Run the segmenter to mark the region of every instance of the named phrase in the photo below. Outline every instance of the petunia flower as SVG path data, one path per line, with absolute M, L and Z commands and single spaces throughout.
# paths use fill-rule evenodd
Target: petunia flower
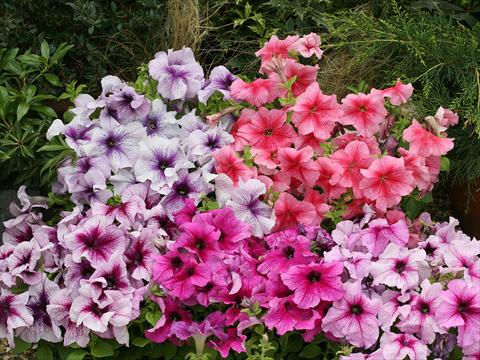
M 295 178 L 307 186 L 313 186 L 318 178 L 319 177 L 317 164 L 313 159 L 313 150 L 309 145 L 299 150 L 296 150 L 292 148 L 278 148 L 278 160 L 279 160 L 282 173 L 286 176 Z
M 202 87 L 204 80 L 204 75 L 202 67 L 196 62 L 191 48 L 182 48 L 184 49 L 174 51 L 170 49 L 166 52 L 160 52 L 155 55 L 155 59 L 151 60 L 148 65 L 150 75 L 159 82 L 157 89 L 159 94 L 164 98 L 171 100 L 192 98 L 196 96 Z
M 263 321 L 267 328 L 271 329 L 276 328 L 277 335 L 283 335 L 289 331 L 298 330 L 306 330 L 314 328 L 316 320 L 321 318 L 321 315 L 313 309 L 303 309 L 297 306 L 293 300 L 293 295 L 282 298 L 275 297 L 269 301 L 269 309 L 263 318 Z
M 153 258 L 158 252 L 153 243 L 152 239 L 153 237 L 152 230 L 145 228 L 138 234 L 131 234 L 130 236 L 131 242 L 125 251 L 124 256 L 128 272 L 131 277 L 136 280 L 142 280 L 149 281 L 151 276 L 153 263 Z
M 203 87 L 198 93 L 198 98 L 201 103 L 206 103 L 209 98 L 216 92 L 220 92 L 224 95 L 224 99 L 230 99 L 230 87 L 237 77 L 231 73 L 228 69 L 223 66 L 215 66 L 212 70 L 208 79 L 205 83 Z
M 387 88 L 382 91 L 382 95 L 389 98 L 392 105 L 398 106 L 402 104 L 406 103 L 413 93 L 413 88 L 412 83 L 404 84 L 398 79 L 394 86 Z
M 134 167 L 134 172 L 136 179 L 140 182 L 151 181 L 151 188 L 156 191 L 160 191 L 165 186 L 171 187 L 174 182 L 178 180 L 178 171 L 194 167 L 193 163 L 188 160 L 184 152 L 180 146 L 180 140 L 177 138 L 168 139 L 157 136 L 152 136 L 142 140 L 139 144 L 139 155 Z
M 205 261 L 216 255 L 219 251 L 218 242 L 220 235 L 220 231 L 216 230 L 215 227 L 202 220 L 195 218 L 193 222 L 183 224 L 181 228 L 182 231 L 173 246 L 178 249 L 185 249 L 198 256 L 203 261 Z
M 403 139 L 410 144 L 409 151 L 413 154 L 425 157 L 427 157 L 431 155 L 440 156 L 444 155 L 454 147 L 453 139 L 442 137 L 438 137 L 425 129 L 414 119 L 411 125 L 403 131 Z
M 84 257 L 95 266 L 100 265 L 106 261 L 117 251 L 123 251 L 126 245 L 123 231 L 115 226 L 108 224 L 107 220 L 103 217 L 94 217 L 87 219 L 83 224 L 73 231 L 65 236 L 65 246 L 72 251 L 72 257 L 73 261 L 78 262 Z
M 317 34 L 312 32 L 312 33 L 303 36 L 302 38 L 298 39 L 295 45 L 296 50 L 305 58 L 310 58 L 313 54 L 318 58 L 316 59 L 321 59 L 323 51 L 320 49 L 321 41 L 320 36 Z
M 317 306 L 322 301 L 332 301 L 341 299 L 344 294 L 339 275 L 343 272 L 343 266 L 338 262 L 332 262 L 330 263 L 324 263 L 304 265 L 295 265 L 289 268 L 286 272 L 281 274 L 281 278 L 283 282 L 290 290 L 294 291 L 294 296 L 293 300 L 300 308 L 305 309 L 311 308 Z
M 15 346 L 14 339 L 14 330 L 19 328 L 28 327 L 32 325 L 34 321 L 33 317 L 26 306 L 29 298 L 29 291 L 15 295 L 10 293 L 5 289 L 2 288 L 0 295 L 0 338 L 6 338 L 9 345 L 13 347 Z
M 264 46 L 254 54 L 262 59 L 262 66 L 267 63 L 273 57 L 287 58 L 289 54 L 289 51 L 296 49 L 296 43 L 299 39 L 299 35 L 292 36 L 288 36 L 284 39 L 280 39 L 274 34 L 264 45 Z
M 398 323 L 397 327 L 404 333 L 416 334 L 426 344 L 431 344 L 435 339 L 436 333 L 443 333 L 443 332 L 437 323 L 437 312 L 440 308 L 441 304 L 440 294 L 443 287 L 438 283 L 430 284 L 428 278 L 421 283 L 422 291 L 420 294 L 414 293 L 411 300 L 411 310 L 407 317 Z
M 467 347 L 480 342 L 480 333 L 477 331 L 480 325 L 480 288 L 478 284 L 469 284 L 462 280 L 455 279 L 448 283 L 448 289 L 442 292 L 440 296 L 441 302 L 438 311 L 436 312 L 439 325 L 449 328 L 458 327 L 458 342 L 461 347 Z
M 282 192 L 275 203 L 274 207 L 276 223 L 275 228 L 277 230 L 283 230 L 300 224 L 308 226 L 309 225 L 313 225 L 317 219 L 315 207 L 307 201 L 300 201 L 288 193 Z
M 316 138 L 320 140 L 325 140 L 329 138 L 331 133 L 335 126 L 335 121 L 339 120 L 342 115 L 342 111 L 336 99 L 336 95 L 324 95 L 320 89 L 318 83 L 314 82 L 313 84 L 309 85 L 306 89 L 297 99 L 296 103 L 292 108 L 292 121 L 297 127 L 300 134 L 305 135 L 313 133 Z
M 422 342 L 414 336 L 407 334 L 397 334 L 389 332 L 385 332 L 380 339 L 381 352 L 385 359 L 404 359 L 407 357 L 412 360 L 426 360 L 430 352 L 429 348 Z
M 179 125 L 175 117 L 176 112 L 172 111 L 167 111 L 167 106 L 159 99 L 154 99 L 150 111 L 141 121 L 145 129 L 148 136 L 161 136 L 167 138 L 172 138 L 178 136 L 180 130 Z
M 257 79 L 249 83 L 247 83 L 240 79 L 236 79 L 231 85 L 230 92 L 232 98 L 238 101 L 245 101 L 255 106 L 259 107 L 272 102 L 281 95 L 282 91 L 281 87 L 278 81 L 270 79 Z
M 226 174 L 233 182 L 236 186 L 241 178 L 244 182 L 245 181 L 252 177 L 252 171 L 244 164 L 242 159 L 238 157 L 231 146 L 225 146 L 212 153 L 212 155 L 215 161 L 215 169 L 218 174 Z
M 189 257 L 183 265 L 182 269 L 174 274 L 170 279 L 162 281 L 159 284 L 168 290 L 170 296 L 179 298 L 181 300 L 188 300 L 195 292 L 197 287 L 204 287 L 209 281 L 211 272 L 208 265 L 204 263 L 198 263 Z
M 360 93 L 358 94 L 349 94 L 343 99 L 341 108 L 343 111 L 343 116 L 339 121 L 344 125 L 353 125 L 358 132 L 363 136 L 370 137 L 376 134 L 380 129 L 380 125 L 385 119 L 387 115 L 387 111 L 384 106 L 384 101 L 382 97 L 377 95 Z
M 17 245 L 10 256 L 7 258 L 8 270 L 13 277 L 18 277 L 24 282 L 29 285 L 35 285 L 42 281 L 42 273 L 36 269 L 37 263 L 41 257 L 41 253 L 33 241 L 31 242 L 23 242 Z
M 239 220 L 250 225 L 252 234 L 256 236 L 261 236 L 264 234 L 269 233 L 275 223 L 271 218 L 272 211 L 270 207 L 259 199 L 259 197 L 266 193 L 265 185 L 258 180 L 254 179 L 251 179 L 245 182 L 240 181 L 238 187 L 231 193 L 231 200 L 226 201 L 226 205 L 232 208 L 235 214 Z
M 202 165 L 211 159 L 211 154 L 215 151 L 220 149 L 234 142 L 234 138 L 220 127 L 216 127 L 214 128 L 210 128 L 205 131 L 200 130 L 196 130 L 191 133 L 185 143 L 188 148 L 188 155 L 192 161 L 197 161 Z
M 47 311 L 47 307 L 50 303 L 52 297 L 60 290 L 58 285 L 44 276 L 40 283 L 39 283 L 29 288 L 30 297 L 26 306 L 33 317 L 33 323 L 27 327 L 17 330 L 20 338 L 26 342 L 31 343 L 35 343 L 41 340 L 54 343 L 59 342 L 62 340 L 61 330 L 57 323 L 53 321 Z
M 366 198 L 374 201 L 377 208 L 384 211 L 388 208 L 398 204 L 403 196 L 410 194 L 414 187 L 414 180 L 410 171 L 406 170 L 403 159 L 386 156 L 372 162 L 368 169 L 359 170 L 365 178 L 361 180 L 359 187 Z
M 362 243 L 372 254 L 375 257 L 379 256 L 385 249 L 389 243 L 393 243 L 399 246 L 405 246 L 409 239 L 409 231 L 406 223 L 403 219 L 398 221 L 393 224 L 389 224 L 386 219 L 375 219 L 369 223 L 369 227 L 361 231 L 359 235 Z
M 109 107 L 116 112 L 116 119 L 122 124 L 126 124 L 134 120 L 143 118 L 150 112 L 150 101 L 143 95 L 137 94 L 133 88 L 129 86 L 125 86 L 120 89 L 113 92 L 113 94 L 108 97 L 106 101 Z
M 357 347 L 369 348 L 377 341 L 379 333 L 379 323 L 377 319 L 377 314 L 381 306 L 381 302 L 377 299 L 371 299 L 362 293 L 360 280 L 356 282 L 344 284 L 345 294 L 341 300 L 333 302 L 333 307 L 329 309 L 322 321 L 322 326 L 323 330 L 331 333 L 338 338 L 345 338 L 348 342 Z
M 379 257 L 378 261 L 372 263 L 371 269 L 371 273 L 374 279 L 373 285 L 382 284 L 400 289 L 403 293 L 410 289 L 417 287 L 421 281 L 428 277 L 430 273 L 430 269 L 425 260 L 426 256 L 425 251 L 420 249 L 416 249 L 410 250 L 399 246 L 394 243 L 390 243 Z

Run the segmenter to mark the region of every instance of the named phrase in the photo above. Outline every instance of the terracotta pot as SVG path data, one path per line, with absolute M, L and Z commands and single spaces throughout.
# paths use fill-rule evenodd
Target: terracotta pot
M 474 236 L 478 239 L 480 239 L 480 179 L 470 184 L 470 190 L 472 193 L 469 200 L 469 185 L 455 186 L 450 186 L 448 190 L 455 216 L 459 219 L 461 229 L 470 236 Z M 468 203 L 468 209 L 466 208 Z

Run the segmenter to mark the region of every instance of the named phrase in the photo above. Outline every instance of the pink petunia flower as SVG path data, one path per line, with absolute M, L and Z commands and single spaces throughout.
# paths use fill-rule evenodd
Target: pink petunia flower
M 214 256 L 219 251 L 218 242 L 220 235 L 220 231 L 216 230 L 214 226 L 208 224 L 206 221 L 194 218 L 194 221 L 190 223 L 186 223 L 182 225 L 182 232 L 175 243 L 175 249 L 184 249 L 189 251 L 193 254 L 196 254 L 201 260 L 206 261 L 209 257 Z
M 311 34 L 305 35 L 301 38 L 295 43 L 297 51 L 305 58 L 310 58 L 313 54 L 319 59 L 321 59 L 323 52 L 320 48 L 321 42 L 320 36 L 317 34 L 312 32 Z
M 440 307 L 441 302 L 440 295 L 442 288 L 441 284 L 438 283 L 430 284 L 428 278 L 421 283 L 422 290 L 421 294 L 414 293 L 411 300 L 411 310 L 407 317 L 398 323 L 398 328 L 403 332 L 413 334 L 417 334 L 425 344 L 431 344 L 435 339 L 436 333 L 444 333 L 437 324 L 436 313 Z
M 435 176 L 430 173 L 429 169 L 426 164 L 426 159 L 420 156 L 413 154 L 407 150 L 402 148 L 398 149 L 404 160 L 406 170 L 411 172 L 414 179 L 416 185 L 420 190 L 425 191 L 429 191 L 432 187 L 435 180 Z
M 435 114 L 435 118 L 441 126 L 446 127 L 452 126 L 457 124 L 459 120 L 459 115 L 450 110 L 440 106 Z
M 240 79 L 236 79 L 232 84 L 230 88 L 230 95 L 236 100 L 245 101 L 255 106 L 259 107 L 265 104 L 270 103 L 280 96 L 282 90 L 279 83 L 271 79 L 257 79 L 249 83 L 247 83 Z
M 333 185 L 338 184 L 346 188 L 351 187 L 356 197 L 361 197 L 361 192 L 359 187 L 360 181 L 364 178 L 359 170 L 367 169 L 373 160 L 371 156 L 367 145 L 363 142 L 355 140 L 351 142 L 343 149 L 339 149 L 329 156 L 332 161 L 342 169 L 333 175 L 330 181 Z
M 295 133 L 291 125 L 286 124 L 286 113 L 282 110 L 268 110 L 265 108 L 260 108 L 252 117 L 250 123 L 245 125 L 238 129 L 237 135 L 248 139 L 249 144 L 253 147 L 263 149 L 275 149 L 281 147 L 289 146 L 293 141 Z
M 410 152 L 419 156 L 428 157 L 431 155 L 440 156 L 444 155 L 454 147 L 453 139 L 436 136 L 422 127 L 415 119 L 412 123 L 403 133 L 403 139 L 410 144 Z
M 354 346 L 369 348 L 377 341 L 379 333 L 379 323 L 376 316 L 382 304 L 378 299 L 371 299 L 362 293 L 360 281 L 344 284 L 345 294 L 342 299 L 333 303 L 333 307 L 329 309 L 322 322 L 322 330 L 332 333 L 335 337 L 344 338 Z
M 397 334 L 389 332 L 385 332 L 380 339 L 381 347 L 381 352 L 385 359 L 404 359 L 408 356 L 409 360 L 426 360 L 430 352 L 430 351 L 426 345 L 418 339 L 412 335 L 406 334 Z
M 33 324 L 34 320 L 26 305 L 29 299 L 29 292 L 24 292 L 17 295 L 12 294 L 1 288 L 0 301 L 0 338 L 6 338 L 10 346 L 15 346 L 14 339 L 14 335 L 13 331 L 18 328 L 27 327 L 31 326 Z
M 276 328 L 278 335 L 283 335 L 289 331 L 298 330 L 306 330 L 314 328 L 316 320 L 321 318 L 321 315 L 313 309 L 303 309 L 297 306 L 293 300 L 293 295 L 282 298 L 275 297 L 269 301 L 269 310 L 264 317 L 263 320 L 267 328 L 271 329 Z
M 317 82 L 315 82 L 308 87 L 303 94 L 298 97 L 295 106 L 293 107 L 292 120 L 297 127 L 300 134 L 305 135 L 313 133 L 316 138 L 320 140 L 325 140 L 329 138 L 335 126 L 335 121 L 341 117 L 342 113 L 340 106 L 337 102 L 336 95 L 324 95 L 321 91 Z
M 453 280 L 448 283 L 448 290 L 442 292 L 440 296 L 441 300 L 441 305 L 437 312 L 437 320 L 439 324 L 447 328 L 458 327 L 458 342 L 463 348 L 480 342 L 480 334 L 478 330 L 480 327 L 480 288 L 478 284 L 469 284 L 462 280 Z
M 278 157 L 280 164 L 282 173 L 287 176 L 292 177 L 298 180 L 308 186 L 313 186 L 318 178 L 318 166 L 312 158 L 313 156 L 313 149 L 308 146 L 300 150 L 296 150 L 292 148 L 280 148 L 278 151 Z
M 292 36 L 288 36 L 284 39 L 280 39 L 274 34 L 264 45 L 264 46 L 254 54 L 262 59 L 262 66 L 266 63 L 273 57 L 278 57 L 286 59 L 290 50 L 295 50 L 295 44 L 299 38 L 299 35 Z
M 318 65 L 313 66 L 305 65 L 299 63 L 291 59 L 287 59 L 285 67 L 285 75 L 288 80 L 294 77 L 296 77 L 295 81 L 292 85 L 292 93 L 294 97 L 301 95 L 310 85 L 316 82 L 317 75 L 318 69 Z
M 411 250 L 399 246 L 391 242 L 379 257 L 378 261 L 372 263 L 371 269 L 371 273 L 374 279 L 373 285 L 384 284 L 392 287 L 396 287 L 403 292 L 416 287 L 419 283 L 430 275 L 430 269 L 427 262 L 425 261 L 426 255 L 425 251 L 417 249 Z
M 234 185 L 237 185 L 239 178 L 245 181 L 252 177 L 252 171 L 244 164 L 242 159 L 237 156 L 231 146 L 226 146 L 216 151 L 212 154 L 215 161 L 215 168 L 218 174 L 226 174 L 233 181 Z
M 322 300 L 331 301 L 342 299 L 344 293 L 339 275 L 343 272 L 343 266 L 338 262 L 332 262 L 330 263 L 324 263 L 304 265 L 297 265 L 290 267 L 287 272 L 281 274 L 281 278 L 283 282 L 290 290 L 294 291 L 294 295 L 293 300 L 300 308 L 305 309 L 316 307 Z
M 310 203 L 306 201 L 300 201 L 288 193 L 285 192 L 281 193 L 274 206 L 276 222 L 275 229 L 278 230 L 283 230 L 300 224 L 307 225 L 313 225 L 316 221 L 316 211 L 314 206 Z
M 405 246 L 409 239 L 409 232 L 407 224 L 404 220 L 400 220 L 391 225 L 384 219 L 377 219 L 370 222 L 368 228 L 361 231 L 360 236 L 362 243 L 372 254 L 375 257 L 379 256 L 385 249 L 390 242 L 401 246 Z
M 392 105 L 398 106 L 407 102 L 412 95 L 414 90 L 412 84 L 404 84 L 398 79 L 395 85 L 382 91 L 383 96 L 388 97 Z
M 380 322 L 382 330 L 388 331 L 398 318 L 405 319 L 410 313 L 411 309 L 411 305 L 409 304 L 410 298 L 410 293 L 401 294 L 401 292 L 388 289 L 381 294 L 383 304 L 378 314 L 378 318 Z
M 319 176 L 316 185 L 321 188 L 322 191 L 328 199 L 335 199 L 339 198 L 342 194 L 346 192 L 346 188 L 338 184 L 332 185 L 330 181 L 332 177 L 342 171 L 341 167 L 325 157 L 319 157 L 316 162 L 318 166 Z
M 359 186 L 365 197 L 375 202 L 377 208 L 384 211 L 388 208 L 398 204 L 403 196 L 410 194 L 414 187 L 414 180 L 410 171 L 406 170 L 403 159 L 389 156 L 384 157 L 373 161 L 368 169 L 359 170 L 365 178 L 361 181 Z
M 343 99 L 341 108 L 343 111 L 343 116 L 340 121 L 343 125 L 353 125 L 362 136 L 369 137 L 377 133 L 380 129 L 380 125 L 385 119 L 387 115 L 387 111 L 384 106 L 384 102 L 383 97 L 377 95 L 360 93 L 358 94 L 349 94 Z

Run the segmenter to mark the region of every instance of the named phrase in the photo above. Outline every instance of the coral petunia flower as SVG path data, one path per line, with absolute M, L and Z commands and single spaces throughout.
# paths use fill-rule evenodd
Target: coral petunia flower
M 313 155 L 313 149 L 308 146 L 300 150 L 296 150 L 292 148 L 280 148 L 278 151 L 278 157 L 283 175 L 294 178 L 309 186 L 313 186 L 318 178 L 319 177 L 318 164 L 312 159 Z
M 274 34 L 269 40 L 269 41 L 265 43 L 263 47 L 254 54 L 262 59 L 262 66 L 267 62 L 273 57 L 279 57 L 285 59 L 288 57 L 289 51 L 295 49 L 295 44 L 299 38 L 299 35 L 292 36 L 288 36 L 284 39 L 280 39 Z
M 410 152 L 415 155 L 427 157 L 431 155 L 440 156 L 444 155 L 454 147 L 453 139 L 440 137 L 436 136 L 422 127 L 415 119 L 412 123 L 403 133 L 403 139 L 410 144 Z
M 218 150 L 213 153 L 213 157 L 215 160 L 215 168 L 218 174 L 226 174 L 233 182 L 236 186 L 240 178 L 245 181 L 252 177 L 252 173 L 250 169 L 244 164 L 242 159 L 238 158 L 235 152 L 231 146 L 226 146 Z
M 384 101 L 383 97 L 377 95 L 360 93 L 358 94 L 348 94 L 342 101 L 342 105 L 341 107 L 344 113 L 340 122 L 345 125 L 353 125 L 362 136 L 368 137 L 372 136 L 380 130 L 380 125 L 385 119 L 388 113 L 384 105 Z
M 412 95 L 414 89 L 411 83 L 404 84 L 398 79 L 395 85 L 382 91 L 383 96 L 388 97 L 392 105 L 398 106 L 402 104 L 407 102 Z
M 249 83 L 247 83 L 240 79 L 236 79 L 232 84 L 230 88 L 230 95 L 236 100 L 245 101 L 255 106 L 259 107 L 265 104 L 273 102 L 276 98 L 280 96 L 282 92 L 279 82 L 272 79 L 257 79 Z
M 275 230 L 281 230 L 297 226 L 298 224 L 307 225 L 313 225 L 317 220 L 316 208 L 310 203 L 305 201 L 300 201 L 296 199 L 291 195 L 285 192 L 281 193 L 274 206 L 276 221 Z
M 304 135 L 312 133 L 320 140 L 325 140 L 329 138 L 331 133 L 335 126 L 335 121 L 341 118 L 342 112 L 340 106 L 337 102 L 336 95 L 324 95 L 321 91 L 317 82 L 315 82 L 308 87 L 303 94 L 298 97 L 295 106 L 291 109 L 293 110 L 292 119 L 293 123 L 297 126 L 300 134 Z
M 244 125 L 238 129 L 237 135 L 247 139 L 249 144 L 255 148 L 266 149 L 274 149 L 291 145 L 295 136 L 295 132 L 290 124 L 286 124 L 286 113 L 281 110 L 268 110 L 265 108 L 261 108 L 252 116 L 250 124 Z
M 403 196 L 410 194 L 414 188 L 415 184 L 411 171 L 408 171 L 405 167 L 403 158 L 395 158 L 390 156 L 386 156 L 372 162 L 368 169 L 364 169 L 360 170 L 361 174 L 365 177 L 360 183 L 359 187 L 366 198 L 374 201 L 377 208 L 384 211 L 390 207 L 398 204 Z

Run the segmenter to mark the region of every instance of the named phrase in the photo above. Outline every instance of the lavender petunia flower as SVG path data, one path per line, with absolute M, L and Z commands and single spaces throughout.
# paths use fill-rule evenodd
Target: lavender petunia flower
M 65 258 L 65 269 L 64 282 L 69 288 L 76 289 L 80 287 L 80 280 L 88 280 L 95 271 L 95 269 L 90 262 L 86 258 L 82 258 L 79 262 L 74 262 L 71 255 L 69 253 Z
M 180 129 L 177 121 L 175 117 L 176 112 L 172 111 L 167 111 L 166 105 L 159 99 L 155 99 L 152 103 L 152 107 L 150 113 L 142 119 L 142 123 L 146 130 L 148 136 L 160 136 L 168 138 L 172 138 L 178 136 Z
M 109 159 L 112 170 L 116 173 L 120 168 L 133 167 L 136 160 L 138 149 L 138 143 L 141 138 L 145 136 L 145 131 L 139 122 L 133 122 L 126 125 L 117 125 L 113 122 L 103 122 L 101 127 L 93 129 L 93 140 L 90 145 L 89 151 L 92 155 L 98 152 L 105 155 Z
M 233 82 L 237 79 L 228 69 L 223 66 L 216 66 L 211 72 L 209 78 L 206 82 L 204 87 L 199 91 L 198 96 L 200 102 L 206 103 L 211 95 L 212 95 L 217 91 L 221 92 L 224 96 L 224 99 L 230 99 L 230 87 Z
M 101 108 L 105 106 L 105 102 L 103 99 L 95 100 L 91 95 L 87 94 L 80 94 L 75 98 L 74 103 L 75 107 L 69 111 L 82 118 L 88 119 L 90 115 L 94 113 L 97 108 Z
M 104 76 L 101 81 L 102 91 L 100 97 L 103 99 L 107 97 L 113 93 L 121 89 L 126 85 L 119 77 L 110 75 Z
M 5 230 L 3 234 L 3 243 L 15 245 L 24 242 L 29 241 L 33 238 L 33 234 L 32 227 L 29 221 L 31 216 L 28 214 L 22 214 L 13 219 L 4 222 Z
M 232 208 L 238 219 L 250 225 L 252 230 L 252 234 L 259 237 L 269 233 L 275 223 L 275 221 L 271 219 L 272 209 L 258 198 L 267 192 L 264 184 L 258 180 L 254 179 L 251 179 L 245 182 L 241 180 L 239 182 L 238 188 L 235 189 L 231 195 L 231 200 L 227 201 L 226 205 Z
M 1 289 L 0 300 L 0 338 L 6 338 L 10 346 L 15 346 L 13 332 L 16 328 L 28 327 L 32 325 L 34 320 L 26 306 L 29 298 L 29 293 L 25 292 L 17 295 L 11 294 L 4 289 Z
M 178 174 L 179 178 L 172 186 L 172 188 L 167 190 L 164 192 L 166 196 L 161 201 L 161 203 L 164 207 L 167 213 L 170 217 L 175 212 L 180 210 L 184 205 L 185 200 L 192 197 L 197 205 L 200 202 L 202 194 L 210 192 L 210 187 L 204 180 L 200 172 L 196 171 L 197 172 L 189 173 L 184 170 Z
M 207 131 L 210 127 L 204 122 L 203 122 L 201 118 L 195 115 L 195 110 L 193 110 L 182 117 L 179 121 L 181 128 L 179 135 L 180 139 L 187 139 L 192 132 L 196 130 Z
M 133 170 L 138 181 L 143 182 L 147 180 L 151 180 L 151 188 L 157 192 L 166 185 L 170 187 L 178 178 L 178 174 L 179 170 L 186 169 L 194 167 L 194 165 L 188 161 L 186 156 L 180 147 L 178 138 L 168 139 L 156 136 L 145 139 L 140 143 L 139 150 L 140 154 Z
M 48 203 L 49 201 L 47 197 L 39 196 L 29 196 L 26 192 L 26 185 L 21 185 L 17 192 L 17 196 L 20 201 L 21 208 L 14 202 L 10 203 L 9 208 L 9 212 L 14 216 L 18 216 L 23 213 L 27 213 L 31 211 L 31 209 L 36 208 L 48 208 Z
M 30 288 L 30 298 L 27 304 L 27 307 L 33 316 L 34 321 L 33 324 L 18 331 L 18 336 L 23 340 L 29 343 L 35 343 L 42 339 L 49 342 L 59 342 L 62 340 L 61 331 L 59 327 L 50 317 L 47 311 L 47 307 L 50 303 L 51 298 L 59 289 L 58 285 L 50 280 L 45 276 L 40 283 Z
M 12 276 L 16 276 L 20 278 L 29 285 L 38 284 L 42 279 L 42 274 L 36 270 L 37 263 L 41 256 L 35 245 L 35 242 L 23 242 L 16 246 L 12 254 L 7 258 L 8 270 Z
M 69 313 L 73 300 L 71 290 L 67 288 L 58 291 L 51 297 L 50 302 L 47 306 L 47 311 L 51 319 L 58 324 L 63 326 L 66 330 L 64 336 L 64 346 L 68 346 L 74 343 L 76 343 L 82 347 L 86 347 L 90 340 L 89 334 L 90 330 L 82 325 L 78 326 L 70 320 Z
M 234 142 L 233 136 L 223 131 L 220 127 L 206 129 L 206 131 L 198 130 L 193 131 L 186 140 L 185 144 L 188 144 L 189 154 L 191 160 L 198 161 L 201 165 L 211 159 L 211 155 L 214 151 Z
M 123 251 L 126 245 L 123 231 L 115 226 L 109 225 L 104 217 L 99 216 L 90 218 L 75 230 L 65 236 L 65 246 L 72 251 L 72 260 L 79 263 L 84 256 L 95 267 L 101 265 L 106 261 L 117 251 Z
M 124 86 L 120 90 L 116 90 L 112 95 L 107 98 L 107 105 L 116 111 L 117 119 L 121 124 L 126 124 L 136 119 L 140 119 L 146 116 L 150 110 L 150 101 L 143 95 L 137 94 L 133 88 L 129 86 Z
M 77 116 L 69 124 L 65 124 L 59 119 L 54 120 L 48 130 L 46 136 L 49 141 L 56 135 L 63 134 L 65 138 L 65 142 L 80 156 L 84 155 L 84 148 L 88 143 L 91 139 L 91 131 L 93 128 L 93 124 L 89 119 L 85 120 Z
M 184 48 L 181 50 L 174 51 L 170 48 L 167 52 L 160 52 L 156 54 L 154 59 L 149 62 L 149 73 L 155 80 L 159 80 L 157 90 L 162 97 L 172 100 L 190 98 L 194 98 L 202 87 L 204 80 L 204 75 L 202 67 L 195 61 L 193 53 L 190 48 Z

